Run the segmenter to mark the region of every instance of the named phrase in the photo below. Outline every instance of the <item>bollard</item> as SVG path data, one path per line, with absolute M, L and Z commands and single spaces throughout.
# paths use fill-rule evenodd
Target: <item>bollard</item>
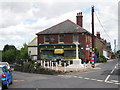
M 47 68 L 49 68 L 49 60 L 47 63 Z
M 59 66 L 61 66 L 61 61 L 59 61 Z
M 50 62 L 50 68 L 51 66 L 51 60 Z
M 44 64 L 44 68 L 45 66 L 45 60 L 43 64 Z
M 53 61 L 52 63 L 52 71 L 53 69 Z
M 64 72 L 66 72 L 66 63 L 64 63 Z
M 57 62 L 56 63 L 56 71 L 58 71 Z
M 68 65 L 70 65 L 70 61 L 68 61 Z
M 42 59 L 41 61 L 41 67 L 42 65 Z

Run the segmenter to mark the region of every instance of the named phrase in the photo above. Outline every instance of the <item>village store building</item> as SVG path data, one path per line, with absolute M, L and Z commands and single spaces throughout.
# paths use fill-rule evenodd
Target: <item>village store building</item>
M 38 60 L 46 58 L 58 58 L 56 57 L 65 58 L 75 58 L 76 54 L 75 48 L 76 48 L 75 44 L 73 43 L 78 42 L 79 44 L 79 58 L 81 58 L 85 60 L 89 60 L 89 57 L 91 45 L 91 33 L 84 29 L 83 26 L 83 19 L 82 12 L 78 13 L 77 14 L 76 18 L 77 24 L 76 24 L 73 22 L 69 20 L 66 20 L 45 30 L 37 33 L 36 36 L 37 34 L 37 40 L 38 42 L 37 47 L 38 45 L 37 50 L 38 50 L 37 57 Z

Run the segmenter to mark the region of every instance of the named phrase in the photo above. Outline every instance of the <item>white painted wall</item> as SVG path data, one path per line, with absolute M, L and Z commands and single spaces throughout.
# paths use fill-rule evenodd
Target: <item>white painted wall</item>
M 37 56 L 37 47 L 28 47 L 28 54 L 33 57 L 32 59 L 36 60 L 37 58 L 36 54 Z M 31 52 L 31 53 L 30 54 L 30 52 Z
M 103 49 L 103 54 L 107 59 L 108 55 L 108 52 L 104 50 Z

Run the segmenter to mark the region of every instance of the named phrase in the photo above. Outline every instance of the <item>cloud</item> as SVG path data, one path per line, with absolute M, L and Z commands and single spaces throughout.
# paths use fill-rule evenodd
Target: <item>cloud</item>
M 61 1 L 51 0 L 49 2 L 45 0 L 40 0 L 42 1 L 34 2 L 35 1 L 31 2 L 0 2 L 0 40 L 2 41 L 2 45 L 0 48 L 1 50 L 5 44 L 6 43 L 15 44 L 17 47 L 21 45 L 26 42 L 28 43 L 30 41 L 36 36 L 35 34 L 40 31 L 50 27 L 67 19 L 69 19 L 76 23 L 76 14 L 81 11 L 83 11 L 83 27 L 89 31 L 91 32 L 91 6 L 94 5 L 97 14 L 107 33 L 112 37 L 112 40 L 109 40 L 109 39 L 102 29 L 95 15 L 95 35 L 97 31 L 100 31 L 101 32 L 101 36 L 111 42 L 112 42 L 112 48 L 113 46 L 113 39 L 117 39 L 117 19 L 118 21 L 117 14 L 117 1 L 115 2 L 112 1 L 108 2 L 104 2 L 99 0 L 97 1 L 92 0 L 91 2 L 86 0 L 84 1 L 73 0 L 67 1 L 59 0 Z M 112 33 L 115 29 L 116 32 Z

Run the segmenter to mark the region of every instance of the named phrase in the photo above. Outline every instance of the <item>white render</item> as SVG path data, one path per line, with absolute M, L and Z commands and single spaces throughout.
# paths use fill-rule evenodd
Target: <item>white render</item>
M 35 37 L 28 45 L 28 53 L 30 56 L 32 60 L 37 60 L 37 37 Z

